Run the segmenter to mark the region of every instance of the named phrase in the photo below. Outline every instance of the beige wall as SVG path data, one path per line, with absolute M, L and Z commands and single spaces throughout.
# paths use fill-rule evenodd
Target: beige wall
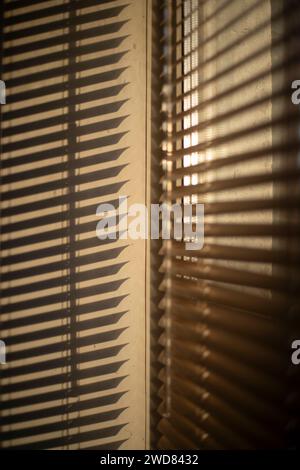
M 128 51 L 117 65 L 126 68 L 119 78 L 109 83 L 91 85 L 77 89 L 76 93 L 86 93 L 112 85 L 127 84 L 116 96 L 77 105 L 77 111 L 119 100 L 127 100 L 118 112 L 79 120 L 77 126 L 92 124 L 105 119 L 127 116 L 117 129 L 102 131 L 80 137 L 81 142 L 100 137 L 108 136 L 117 132 L 126 132 L 117 145 L 76 152 L 76 159 L 84 159 L 108 150 L 127 147 L 126 151 L 114 162 L 100 163 L 76 170 L 78 175 L 121 165 L 126 165 L 117 176 L 103 180 L 84 183 L 76 186 L 77 192 L 121 181 L 125 183 L 118 193 L 77 202 L 76 207 L 93 206 L 116 198 L 120 195 L 128 196 L 130 203 L 145 203 L 147 196 L 146 165 L 146 94 L 147 66 L 147 0 L 133 0 L 118 16 L 117 20 L 128 20 L 117 34 L 106 35 L 103 39 L 126 36 L 117 50 L 96 52 L 79 57 L 79 61 L 93 59 L 109 53 Z M 117 338 L 104 344 L 92 344 L 76 351 L 82 353 L 122 344 L 124 346 L 116 357 L 80 364 L 79 369 L 120 361 L 125 361 L 116 373 L 102 375 L 101 380 L 125 377 L 112 393 L 125 392 L 115 407 L 126 408 L 116 420 L 69 429 L 71 435 L 120 424 L 126 424 L 115 437 L 74 444 L 69 447 L 74 449 L 100 445 L 123 440 L 122 449 L 143 449 L 145 445 L 146 423 L 145 419 L 146 403 L 145 317 L 146 305 L 145 269 L 146 265 L 146 241 L 118 240 L 110 248 L 126 247 L 117 258 L 81 266 L 78 270 L 82 271 L 125 263 L 118 273 L 104 278 L 78 282 L 76 288 L 80 289 L 120 279 L 126 280 L 115 292 L 85 297 L 77 301 L 78 305 L 102 300 L 116 296 L 125 296 L 117 308 L 117 312 L 127 311 L 113 328 L 125 328 Z M 51 321 L 51 311 L 67 307 L 66 303 L 35 308 L 23 309 L 2 316 L 3 321 L 49 312 L 49 322 L 1 332 L 1 338 L 41 329 L 66 325 L 66 319 Z M 6 111 L 67 97 L 68 87 L 65 92 L 39 98 L 33 101 L 10 104 L 10 95 L 68 80 L 66 76 L 53 78 L 42 82 L 26 83 L 26 77 L 23 85 L 8 89 Z M 67 272 L 58 272 L 35 276 L 34 268 L 40 264 L 63 260 L 64 254 L 3 267 L 3 272 L 32 267 L 32 274 L 29 278 L 1 283 L 3 289 L 59 276 Z M 67 284 L 58 287 L 1 299 L 2 305 L 67 291 Z M 66 194 L 66 189 L 59 189 L 41 194 L 12 199 L 2 204 L 4 208 L 32 202 Z M 57 180 L 67 175 L 62 172 L 13 183 L 2 188 L 6 191 Z M 62 204 L 53 208 L 24 213 L 3 220 L 4 224 L 21 221 L 65 210 L 67 206 Z M 60 238 L 52 241 L 17 247 L 1 254 L 6 256 L 58 245 L 67 241 Z M 4 153 L 2 158 L 6 159 L 59 146 L 66 145 L 66 140 Z M 59 132 L 67 126 L 58 124 L 47 130 L 36 130 L 3 139 L 4 144 L 42 135 L 47 132 Z M 32 169 L 49 164 L 67 162 L 67 154 L 50 160 L 18 166 L 4 171 L 3 175 Z M 66 431 L 2 442 L 3 447 L 20 445 L 50 438 L 63 438 Z M 65 340 L 65 336 L 8 346 L 8 353 Z M 95 230 L 77 236 L 77 241 L 96 236 L 95 231 L 98 218 L 93 209 L 77 219 L 76 224 L 94 222 Z M 52 353 L 51 355 L 9 362 L 5 367 L 10 368 L 61 357 L 64 353 Z M 67 416 L 55 417 L 7 426 L 2 431 L 45 424 L 59 420 L 67 420 Z M 61 385 L 1 395 L 3 401 L 34 394 L 61 388 Z M 67 403 L 59 400 L 50 403 L 38 404 L 38 397 L 35 405 L 4 411 L 3 414 L 26 412 L 31 410 Z M 5 73 L 3 79 L 8 80 L 47 69 L 48 64 L 28 69 Z M 2 380 L 2 385 L 45 376 L 44 371 Z M 77 317 L 77 321 L 92 319 L 114 313 L 116 309 L 108 309 Z M 77 73 L 78 78 L 108 71 L 116 66 L 106 66 Z M 99 242 L 98 246 L 77 251 L 75 256 L 95 255 L 104 249 Z M 120 0 L 110 4 L 82 9 L 82 14 L 125 4 Z M 69 418 L 79 418 L 86 414 L 112 410 L 112 405 L 98 409 L 73 413 Z M 107 395 L 105 391 L 67 399 L 69 403 Z M 34 233 L 66 227 L 65 221 L 33 229 Z M 3 240 L 31 235 L 33 232 L 31 228 L 2 236 Z M 38 119 L 60 116 L 68 110 L 60 108 L 49 112 L 40 113 Z M 35 57 L 39 52 L 33 52 L 5 59 L 4 66 L 9 62 Z M 6 122 L 7 127 L 37 120 L 37 115 Z M 80 332 L 78 337 L 112 330 L 112 326 L 103 326 L 96 329 Z M 3 44 L 6 48 L 22 44 L 22 40 L 13 40 Z M 87 27 L 96 27 L 113 21 L 109 20 L 91 22 Z M 94 38 L 78 41 L 78 47 L 92 43 Z M 50 371 L 49 375 L 67 372 L 64 367 Z M 60 6 L 64 1 L 50 0 L 48 6 Z M 67 61 L 56 61 L 49 68 L 66 65 Z M 18 14 L 36 10 L 34 6 L 19 10 Z M 56 46 L 46 51 L 50 53 L 62 50 L 61 46 Z M 80 385 L 94 382 L 93 378 L 81 380 Z M 36 21 L 21 26 L 30 27 L 40 23 Z M 39 35 L 41 40 L 52 36 L 46 33 Z M 65 15 L 57 15 L 57 20 L 63 19 Z M 6 31 L 12 31 L 12 27 L 8 27 Z M 54 34 L 62 34 L 60 30 Z

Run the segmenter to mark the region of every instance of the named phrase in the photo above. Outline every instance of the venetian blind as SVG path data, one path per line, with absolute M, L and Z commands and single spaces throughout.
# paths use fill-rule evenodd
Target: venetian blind
M 299 436 L 299 413 L 297 368 L 291 364 L 291 343 L 299 334 L 299 263 L 300 259 L 299 180 L 299 107 L 291 103 L 292 82 L 300 77 L 299 60 L 300 4 L 296 1 L 246 0 L 178 0 L 164 2 L 162 6 L 163 115 L 165 116 L 163 150 L 164 155 L 163 200 L 170 203 L 204 203 L 204 248 L 197 251 L 186 251 L 184 241 L 165 241 L 161 251 L 163 258 L 161 272 L 165 275 L 160 287 L 163 293 L 160 343 L 163 349 L 160 355 L 161 368 L 159 448 L 191 448 L 207 449 L 238 448 L 295 447 Z

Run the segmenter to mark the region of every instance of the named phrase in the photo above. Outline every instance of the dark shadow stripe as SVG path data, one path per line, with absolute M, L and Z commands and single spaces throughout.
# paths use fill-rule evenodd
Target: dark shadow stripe
M 100 170 L 86 174 L 79 175 L 72 178 L 64 178 L 46 183 L 35 185 L 30 186 L 23 188 L 7 191 L 1 192 L 1 199 L 5 201 L 16 198 L 20 198 L 32 195 L 45 193 L 49 191 L 52 191 L 65 188 L 67 183 L 74 185 L 78 185 L 104 179 L 118 176 L 122 169 L 128 165 L 126 164 L 113 167 Z M 106 140 L 105 145 L 109 145 L 108 140 L 112 145 L 120 140 L 124 134 L 118 134 L 113 136 L 102 138 Z M 114 139 L 117 141 L 113 143 Z
M 126 21 L 121 21 L 99 26 L 81 31 L 77 31 L 74 33 L 68 33 L 56 35 L 52 37 L 46 39 L 34 41 L 27 44 L 17 46 L 7 47 L 4 46 L 4 57 L 8 57 L 17 55 L 36 51 L 50 48 L 54 46 L 63 45 L 67 45 L 71 41 L 80 41 L 86 39 L 95 38 L 108 34 L 113 34 L 118 33 L 121 29 L 129 20 L 124 20 Z
M 3 152 L 10 152 L 29 148 L 58 141 L 67 140 L 67 139 L 70 132 L 69 128 L 64 130 L 58 131 L 51 133 L 41 133 L 38 136 L 9 143 L 3 145 Z M 123 116 L 121 117 L 105 120 L 90 124 L 77 126 L 75 122 L 76 131 L 74 133 L 74 137 L 76 138 L 98 132 L 102 132 L 117 129 L 120 125 L 128 116 Z M 33 124 L 33 131 L 34 129 L 34 122 Z M 103 138 L 107 140 L 107 137 Z M 69 121 L 69 125 L 71 124 Z
M 21 246 L 25 246 L 38 243 L 44 241 L 56 240 L 55 239 L 68 236 L 68 228 L 64 228 L 66 229 L 61 229 L 44 232 L 35 235 L 17 238 L 15 239 L 7 240 L 3 243 L 4 249 L 9 249 L 16 248 Z M 76 232 L 78 234 L 87 232 L 91 230 L 91 223 L 75 225 Z M 99 243 L 99 247 L 102 243 L 108 243 L 108 240 L 99 240 L 94 238 L 99 241 L 94 245 L 91 246 L 97 246 Z M 110 240 L 113 242 L 118 239 L 119 231 L 115 231 L 115 239 Z M 90 243 L 90 239 L 86 239 L 85 242 Z M 27 256 L 26 252 L 23 256 Z M 31 252 L 34 253 L 35 249 Z M 40 236 L 40 242 L 38 237 Z M 82 239 L 82 243 L 84 242 Z
M 67 97 L 50 101 L 32 106 L 26 106 L 22 108 L 4 113 L 3 114 L 3 120 L 12 120 L 18 118 L 30 116 L 54 110 L 60 110 L 71 105 L 75 105 L 84 104 L 107 98 L 115 97 L 126 87 L 128 83 L 125 83 L 111 86 L 84 93 L 79 93 L 71 97 Z M 74 116 L 75 120 L 81 114 L 81 118 L 85 117 L 85 112 L 89 113 L 89 110 L 83 110 L 78 113 L 66 113 L 65 116 L 69 117 Z M 107 112 L 111 111 L 106 104 Z
M 106 114 L 114 113 L 120 110 L 123 105 L 127 100 L 121 100 L 123 101 L 112 102 L 107 104 L 94 107 L 74 112 L 75 113 L 70 112 L 57 116 L 50 118 L 44 119 L 40 119 L 23 124 L 15 126 L 11 126 L 5 129 L 3 129 L 2 134 L 3 138 L 16 135 L 38 130 L 45 130 L 54 126 L 65 124 L 76 121 L 90 118 L 94 117 L 98 117 L 102 116 Z
M 69 3 L 47 7 L 43 8 L 43 2 L 37 2 L 42 7 L 37 10 L 32 11 L 25 13 L 14 14 L 14 15 L 10 17 L 6 17 L 4 22 L 4 26 L 13 25 L 29 21 L 38 20 L 60 14 L 67 13 L 71 11 L 82 9 L 89 7 L 98 6 L 109 1 L 109 0 L 105 2 L 97 0 L 78 0 Z M 11 6 L 7 9 L 5 4 L 5 11 L 15 10 L 14 3 L 18 2 L 13 2 L 6 4 Z M 26 5 L 27 1 L 23 1 L 24 7 L 27 6 L 32 6 L 32 0 L 30 4 Z
M 5 229 L 3 229 L 3 233 L 7 234 L 11 234 L 21 230 L 27 229 L 31 229 L 39 227 L 43 227 L 47 228 L 50 224 L 66 222 L 66 227 L 70 226 L 69 225 L 68 211 L 64 211 L 62 212 L 58 212 L 54 214 L 28 219 L 22 222 L 18 222 L 11 224 L 5 226 Z M 93 221 L 85 223 L 78 224 L 74 223 L 73 233 L 87 233 L 91 231 L 96 232 L 96 228 L 98 220 Z M 108 217 L 107 216 L 106 221 L 112 229 L 114 226 L 114 235 L 118 234 L 117 226 L 120 222 L 125 216 L 125 214 L 119 215 L 114 216 Z M 91 214 L 89 213 L 87 214 L 83 213 L 83 215 L 95 215 L 95 213 Z
M 13 271 L 3 273 L 2 278 L 2 282 L 7 282 L 13 280 L 29 277 L 29 278 L 35 275 L 39 275 L 67 269 L 68 265 L 68 260 L 62 260 L 50 262 L 46 259 L 43 264 L 41 263 L 37 266 L 26 268 L 16 269 Z M 96 252 L 87 255 L 75 256 L 72 261 L 74 265 L 78 267 L 95 263 L 108 260 L 115 260 L 122 252 L 126 248 L 125 246 Z M 99 241 L 99 247 L 101 242 Z
M 25 252 L 16 255 L 12 255 L 5 257 L 1 258 L 1 262 L 3 266 L 12 265 L 17 263 L 21 263 L 29 261 L 34 261 L 38 259 L 46 258 L 67 253 L 68 253 L 68 243 L 64 243 L 66 244 L 52 246 L 48 248 Z M 98 248 L 108 244 L 114 243 L 118 240 L 108 239 L 99 241 L 96 237 L 93 237 L 75 242 L 75 251 L 82 250 L 88 248 Z M 13 271 L 18 271 L 18 268 Z
M 19 295 L 37 292 L 44 290 L 61 286 L 61 287 L 69 285 L 69 275 L 62 276 L 55 278 L 51 278 L 46 280 L 35 282 L 31 282 L 27 284 L 21 285 L 14 287 L 10 287 L 5 289 L 1 289 L 1 294 L 2 298 L 13 297 Z M 117 275 L 126 262 L 107 266 L 106 267 L 96 268 L 81 272 L 76 272 L 74 278 L 74 282 L 84 282 L 89 280 L 100 279 L 107 276 Z
M 7 346 L 14 346 L 17 344 L 45 339 L 48 338 L 65 335 L 66 331 L 66 325 L 60 325 L 55 327 L 45 328 L 31 332 L 24 333 L 20 334 L 10 334 L 5 340 Z M 76 332 L 86 331 L 104 326 L 115 325 L 123 316 L 127 312 L 122 312 L 120 313 L 107 315 L 106 317 L 95 318 L 91 320 L 79 321 L 76 322 Z M 66 312 L 65 318 L 68 318 L 69 314 Z M 52 321 L 52 317 L 48 317 L 48 321 Z M 77 315 L 76 309 L 72 314 Z M 10 356 L 11 360 L 17 360 L 12 358 L 13 356 Z M 15 353 L 9 353 L 12 355 Z M 23 351 L 26 353 L 26 350 Z
M 37 410 L 11 415 L 1 417 L 1 422 L 3 426 L 13 424 L 48 418 L 50 417 L 63 415 L 66 412 L 66 405 L 61 405 L 48 408 L 42 408 Z M 69 413 L 87 410 L 101 407 L 114 405 L 123 397 L 126 392 L 121 392 L 108 395 L 101 397 L 94 398 L 82 401 L 77 401 L 73 403 L 69 403 L 67 406 L 67 409 Z
M 54 208 L 57 206 L 61 206 L 65 203 L 68 203 L 68 195 L 39 200 L 35 202 L 31 203 L 27 203 L 19 205 L 8 207 L 2 210 L 2 217 L 10 217 L 14 215 L 30 213 L 35 212 L 42 209 L 49 208 Z M 78 218 L 83 217 L 89 215 L 95 215 L 98 206 L 99 206 L 98 202 L 93 204 L 81 207 L 77 207 L 74 211 L 75 217 Z M 112 199 L 104 203 L 113 205 L 116 210 L 119 208 L 119 198 L 117 199 Z M 62 216 L 60 220 L 64 220 Z M 62 211 L 63 213 L 66 211 Z M 61 209 L 61 207 L 58 208 Z
M 16 311 L 30 309 L 44 306 L 62 302 L 65 302 L 67 293 L 61 293 L 59 294 L 55 294 L 42 297 L 34 298 L 25 301 L 21 301 L 3 305 L 2 310 L 3 314 L 7 313 L 11 313 Z M 116 290 L 128 279 L 121 279 L 123 280 L 112 282 L 106 283 L 99 285 L 95 285 L 90 287 L 82 288 L 77 290 L 77 298 L 82 298 L 111 292 Z
M 53 369 L 66 367 L 71 359 L 77 364 L 85 363 L 113 356 L 123 347 L 119 345 L 114 348 L 112 347 L 101 350 L 95 350 L 85 353 L 78 353 L 74 357 L 69 355 L 67 356 L 40 362 L 15 367 L 11 367 L 2 371 L 2 379 L 16 377 L 16 376 L 48 371 Z M 95 335 L 86 338 L 82 337 L 77 339 L 79 340 L 78 347 L 82 347 L 86 345 L 99 344 L 106 342 L 113 341 L 119 338 L 122 333 L 127 329 L 123 328 Z M 36 380 L 43 380 L 43 378 L 39 378 Z
M 66 83 L 69 91 L 71 90 L 88 86 L 107 82 L 117 80 L 121 75 L 128 67 L 123 67 L 117 69 L 88 76 L 87 77 L 74 79 L 70 78 L 66 81 L 64 81 L 51 85 L 47 85 L 47 80 L 43 85 L 36 88 L 28 89 L 22 92 L 13 93 L 9 93 L 11 88 L 10 79 L 6 79 L 6 83 L 8 91 L 8 97 L 9 103 L 17 103 L 22 101 L 31 100 L 41 97 L 49 95 L 66 91 Z
M 67 421 L 56 421 L 58 422 L 34 426 L 21 429 L 4 432 L 1 433 L 2 440 L 9 440 L 28 437 L 31 436 L 36 436 L 53 432 L 61 431 L 74 428 L 74 427 L 91 425 L 92 424 L 103 423 L 107 421 L 111 421 L 117 419 L 122 413 L 127 408 L 117 408 L 112 410 L 104 412 L 98 413 L 94 413 L 90 415 L 68 419 Z
M 6 410 L 13 409 L 18 407 L 22 407 L 34 405 L 38 405 L 44 403 L 52 401 L 65 399 L 69 395 L 72 393 L 72 388 L 69 387 L 65 390 L 58 390 L 50 392 L 42 393 L 35 395 L 6 400 L 0 402 L 0 410 Z M 117 388 L 127 376 L 123 376 L 121 377 L 115 378 L 89 384 L 79 386 L 77 391 L 79 396 L 86 394 L 94 393 Z
M 63 243 L 61 240 L 61 244 L 45 248 L 24 252 L 13 255 L 3 256 L 1 259 L 1 264 L 4 266 L 20 263 L 27 261 L 34 261 L 38 259 L 52 257 L 50 256 L 61 255 L 67 253 L 69 248 L 68 242 Z M 75 251 L 77 251 L 89 248 L 102 247 L 111 243 L 115 243 L 123 232 L 117 231 L 115 239 L 106 239 L 100 241 L 97 237 L 93 237 L 81 240 L 75 240 L 74 247 Z M 84 225 L 87 227 L 89 225 Z
M 115 38 L 81 46 L 79 46 L 74 49 L 69 49 L 67 48 L 61 51 L 51 53 L 47 53 L 47 49 L 45 50 L 45 54 L 39 55 L 33 58 L 16 61 L 6 64 L 5 65 L 5 72 L 7 73 L 12 72 L 10 73 L 16 72 L 20 70 L 23 71 L 27 68 L 36 67 L 45 64 L 49 64 L 50 68 L 52 62 L 60 61 L 64 61 L 72 57 L 81 57 L 84 55 L 104 51 L 108 51 L 112 49 L 116 50 L 124 41 L 129 36 L 124 36 Z
M 15 328 L 45 323 L 46 322 L 58 320 L 62 320 L 69 317 L 69 312 L 65 309 L 60 309 L 33 315 L 23 316 L 19 318 L 12 318 L 1 322 L 1 326 L 2 330 Z M 97 313 L 98 311 L 100 315 L 102 310 L 117 308 L 120 304 L 127 296 L 123 295 L 124 296 L 116 296 L 104 300 L 76 306 L 75 315 L 84 315 L 92 313 Z M 110 314 L 97 318 L 97 326 L 104 326 L 112 322 L 112 317 L 120 315 L 120 314 Z M 82 323 L 85 321 L 78 321 L 78 329 Z M 121 312 L 122 315 L 128 312 Z M 8 356 L 10 353 L 8 350 Z M 86 320 L 89 321 L 93 320 Z
M 11 88 L 24 85 L 26 86 L 30 83 L 35 82 L 46 81 L 52 78 L 58 77 L 59 78 L 64 75 L 73 74 L 95 68 L 105 66 L 114 65 L 118 63 L 129 51 L 127 50 L 122 52 L 114 54 L 111 54 L 97 58 L 80 62 L 67 66 L 66 65 L 58 67 L 43 71 L 33 73 L 10 79 L 9 83 Z
M 66 97 L 58 99 L 47 101 L 43 103 L 31 106 L 26 106 L 19 109 L 3 112 L 3 121 L 16 119 L 29 116 L 32 117 L 33 115 L 51 111 L 56 109 L 61 111 L 61 109 L 70 105 L 76 105 L 90 102 L 95 101 L 106 98 L 115 97 L 123 90 L 127 83 L 107 87 L 92 91 L 84 93 L 80 93 L 71 97 Z M 65 82 L 65 87 L 67 91 L 68 86 L 68 82 Z M 65 116 L 70 116 L 67 112 Z M 4 147 L 3 150 L 4 153 Z
M 127 423 L 124 424 L 107 428 L 94 430 L 95 431 L 81 432 L 80 434 L 70 435 L 64 438 L 60 437 L 27 444 L 12 446 L 11 445 L 10 450 L 17 449 L 25 449 L 38 450 L 47 449 L 64 445 L 63 443 L 71 445 L 72 444 L 99 439 L 101 438 L 103 439 L 109 437 L 116 436 Z
M 48 387 L 65 383 L 70 380 L 70 376 L 69 372 L 58 374 L 48 376 L 44 375 L 40 378 L 9 384 L 1 386 L 3 393 L 14 393 L 37 389 L 39 388 Z M 77 369 L 75 373 L 72 376 L 72 380 L 79 380 L 99 377 L 110 374 L 117 373 L 121 367 L 126 361 L 121 361 L 117 362 L 109 363 L 103 365 L 86 369 Z M 44 373 L 48 368 L 44 369 L 42 363 L 40 363 L 40 371 Z M 66 359 L 62 367 L 67 364 Z
M 68 150 L 66 146 L 62 146 L 48 150 L 24 155 L 19 157 L 9 158 L 1 161 L 2 168 L 11 168 L 25 164 L 38 162 L 46 160 L 51 160 L 51 158 L 61 157 L 67 154 Z M 122 148 L 104 152 L 94 156 L 81 158 L 76 160 L 71 163 L 76 168 L 78 164 L 78 168 L 86 166 L 85 161 L 90 162 L 87 164 L 92 165 L 93 163 L 93 159 L 95 159 L 95 163 L 100 163 L 105 162 L 116 159 L 121 155 L 121 153 L 128 149 L 128 147 L 124 147 L 126 148 Z M 97 138 L 89 141 L 90 149 L 91 150 L 99 147 L 99 139 Z M 79 150 L 77 151 L 82 151 L 81 143 L 78 143 Z
M 26 349 L 22 350 L 23 351 L 8 352 L 7 356 L 7 360 L 10 362 L 14 361 L 21 360 L 43 356 L 68 350 L 69 346 L 69 342 L 66 340 L 62 341 L 62 340 L 55 343 L 48 344 L 44 346 L 39 346 Z M 60 335 L 66 335 L 66 326 L 61 327 Z M 89 345 L 94 345 L 94 339 L 91 334 L 87 339 L 91 344 Z M 116 354 L 126 345 L 122 344 L 117 347 L 115 354 Z M 82 327 L 76 325 L 76 331 L 83 331 Z M 119 314 L 119 320 L 122 316 L 122 314 Z M 73 312 L 73 315 L 76 315 L 76 312 Z M 98 354 L 96 354 L 96 358 L 98 358 Z M 49 335 L 50 339 L 51 337 L 50 333 Z M 102 356 L 103 354 L 102 350 L 101 352 Z
M 30 27 L 26 27 L 15 31 L 7 32 L 3 31 L 3 41 L 10 41 L 18 39 L 30 37 L 34 36 L 38 34 L 49 33 L 58 29 L 63 29 L 68 28 L 70 20 L 71 19 L 67 18 L 60 20 L 55 20 L 51 21 L 51 17 L 49 17 L 49 22 L 35 26 Z M 86 24 L 86 23 L 113 18 L 119 15 L 124 9 L 127 5 L 120 6 L 106 9 L 86 14 L 75 16 L 73 19 L 73 26 Z M 61 8 L 65 8 L 65 11 L 69 11 L 70 9 L 69 3 L 61 6 L 57 6 L 57 9 Z M 4 23 L 4 27 L 7 26 L 6 21 L 9 18 L 5 18 Z
M 42 232 L 38 234 L 35 234 L 14 239 L 3 241 L 2 246 L 2 250 L 11 249 L 22 246 L 40 243 L 44 241 L 48 241 L 63 237 L 68 236 L 67 227 L 62 229 L 58 229 Z M 122 184 L 108 185 L 103 187 L 95 188 L 85 191 L 86 199 L 102 196 L 117 192 L 127 181 Z M 76 224 L 75 229 L 78 234 L 90 231 L 90 223 L 85 224 Z M 118 189 L 114 190 L 114 187 L 119 187 Z M 68 200 L 66 197 L 66 204 Z M 75 200 L 81 200 L 80 198 Z M 64 197 L 62 201 L 63 204 Z M 78 193 L 75 194 L 78 196 Z

